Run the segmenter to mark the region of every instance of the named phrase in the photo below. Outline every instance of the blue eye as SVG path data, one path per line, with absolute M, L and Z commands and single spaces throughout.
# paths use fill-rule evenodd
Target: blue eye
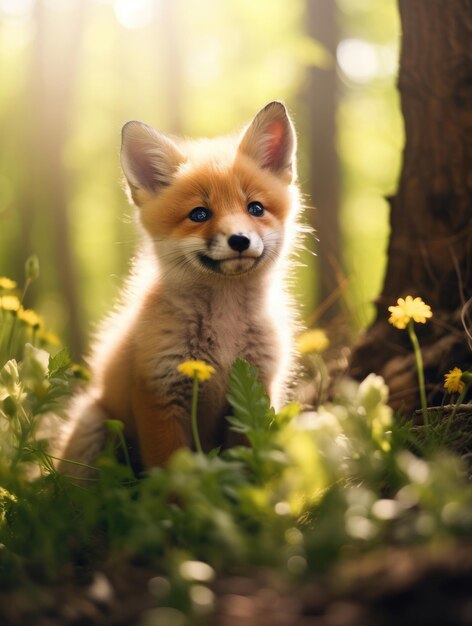
M 190 220 L 191 220 L 195 222 L 204 222 L 210 219 L 211 215 L 211 213 L 208 209 L 201 207 L 197 207 L 190 212 L 188 216 Z
M 247 209 L 250 215 L 254 216 L 255 217 L 259 217 L 263 215 L 264 213 L 264 208 L 262 204 L 259 202 L 256 201 L 249 203 Z

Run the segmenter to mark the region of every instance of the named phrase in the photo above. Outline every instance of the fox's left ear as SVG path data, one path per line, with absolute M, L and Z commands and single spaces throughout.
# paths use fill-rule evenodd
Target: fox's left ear
M 261 168 L 267 169 L 288 182 L 292 181 L 295 176 L 295 167 L 296 137 L 293 125 L 284 104 L 278 101 L 273 101 L 265 106 L 255 117 L 244 133 L 238 149 L 257 162 Z

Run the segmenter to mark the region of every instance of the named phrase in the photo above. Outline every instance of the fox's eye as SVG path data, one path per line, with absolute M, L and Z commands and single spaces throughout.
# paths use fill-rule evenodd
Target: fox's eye
M 264 208 L 262 204 L 259 202 L 255 201 L 250 203 L 249 202 L 247 209 L 250 215 L 257 217 L 263 216 L 264 212 Z
M 202 222 L 206 221 L 211 218 L 211 213 L 208 209 L 201 207 L 197 207 L 190 212 L 188 216 L 190 220 L 191 220 L 195 222 Z

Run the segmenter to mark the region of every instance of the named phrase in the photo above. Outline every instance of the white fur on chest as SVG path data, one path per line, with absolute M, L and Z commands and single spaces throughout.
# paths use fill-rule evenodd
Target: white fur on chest
M 224 293 L 219 293 L 213 300 L 211 306 L 211 323 L 216 342 L 219 347 L 219 359 L 224 369 L 229 368 L 238 356 L 243 356 L 239 353 L 244 350 L 248 337 L 253 332 L 253 316 L 258 307 L 258 302 L 251 302 L 251 295 L 242 291 L 228 291 Z
M 197 289 L 180 294 L 174 304 L 176 311 L 176 340 L 179 346 L 193 357 L 214 362 L 224 370 L 228 369 L 237 357 L 242 356 L 249 341 L 254 340 L 251 335 L 259 333 L 258 320 L 262 321 L 263 316 L 261 312 L 262 302 L 261 294 L 254 289 L 242 284 L 237 284 L 233 286 L 219 289 Z

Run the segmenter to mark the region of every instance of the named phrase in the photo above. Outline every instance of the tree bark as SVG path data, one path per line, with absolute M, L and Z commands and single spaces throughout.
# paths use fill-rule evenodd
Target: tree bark
M 383 375 L 390 387 L 393 405 L 408 410 L 416 408 L 419 402 L 415 365 L 407 333 L 389 326 L 387 306 L 396 303 L 397 298 L 409 294 L 422 297 L 433 309 L 433 319 L 426 325 L 416 325 L 423 353 L 429 402 L 441 403 L 443 374 L 456 365 L 466 370 L 472 368 L 472 166 L 472 2 L 468 0 L 398 0 L 403 34 L 398 83 L 406 134 L 402 171 L 397 194 L 391 200 L 391 228 L 386 275 L 382 292 L 377 301 L 377 318 L 353 351 L 350 366 L 350 374 L 359 379 L 373 371 Z

